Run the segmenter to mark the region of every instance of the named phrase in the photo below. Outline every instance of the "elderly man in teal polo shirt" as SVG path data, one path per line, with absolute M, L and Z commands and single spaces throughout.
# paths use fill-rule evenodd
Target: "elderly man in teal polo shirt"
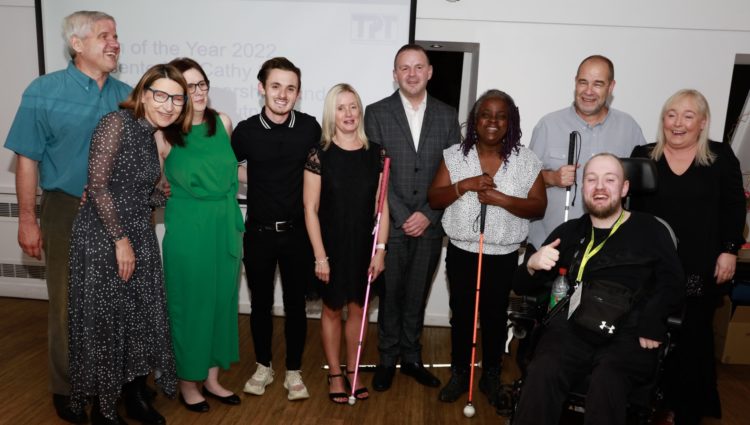
M 44 250 L 45 257 L 49 306 L 48 329 L 50 389 L 58 416 L 71 423 L 86 423 L 86 414 L 78 415 L 69 409 L 70 383 L 68 373 L 67 295 L 68 291 L 68 253 L 72 225 L 87 178 L 87 166 L 90 140 L 94 129 L 101 117 L 118 108 L 118 104 L 130 93 L 131 87 L 108 75 L 116 70 L 120 51 L 114 18 L 102 12 L 80 11 L 65 17 L 63 31 L 71 61 L 67 68 L 35 79 L 25 91 L 4 147 L 17 153 L 16 190 L 19 207 L 18 243 L 27 255 L 40 259 Z M 39 225 L 36 214 L 36 198 L 38 185 L 43 190 Z

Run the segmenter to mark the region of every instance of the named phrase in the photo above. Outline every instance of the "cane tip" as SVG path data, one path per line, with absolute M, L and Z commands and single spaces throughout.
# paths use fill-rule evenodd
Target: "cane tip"
M 356 402 L 356 398 L 352 395 L 351 395 L 348 400 L 348 404 L 351 406 L 354 406 Z
M 476 412 L 474 406 L 470 404 L 468 404 L 464 407 L 463 412 L 464 416 L 468 418 L 472 418 L 475 414 Z

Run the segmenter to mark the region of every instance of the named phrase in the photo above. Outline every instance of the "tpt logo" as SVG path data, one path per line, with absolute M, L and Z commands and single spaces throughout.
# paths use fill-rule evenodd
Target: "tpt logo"
M 397 37 L 397 27 L 398 19 L 396 15 L 364 14 L 352 14 L 351 27 L 351 38 L 353 41 L 366 42 L 386 42 L 395 41 Z

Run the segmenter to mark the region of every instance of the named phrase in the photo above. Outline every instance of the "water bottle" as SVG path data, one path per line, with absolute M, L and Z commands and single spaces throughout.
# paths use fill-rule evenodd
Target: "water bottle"
M 553 309 L 558 302 L 564 298 L 567 294 L 569 287 L 566 277 L 567 272 L 567 268 L 560 268 L 558 277 L 554 281 L 552 285 L 549 303 L 549 310 Z

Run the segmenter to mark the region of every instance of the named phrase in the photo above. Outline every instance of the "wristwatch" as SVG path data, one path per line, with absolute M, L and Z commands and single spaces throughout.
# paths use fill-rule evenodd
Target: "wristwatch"
M 378 250 L 382 250 L 387 252 L 388 248 L 388 244 L 384 243 L 377 243 L 375 247 L 377 251 Z

